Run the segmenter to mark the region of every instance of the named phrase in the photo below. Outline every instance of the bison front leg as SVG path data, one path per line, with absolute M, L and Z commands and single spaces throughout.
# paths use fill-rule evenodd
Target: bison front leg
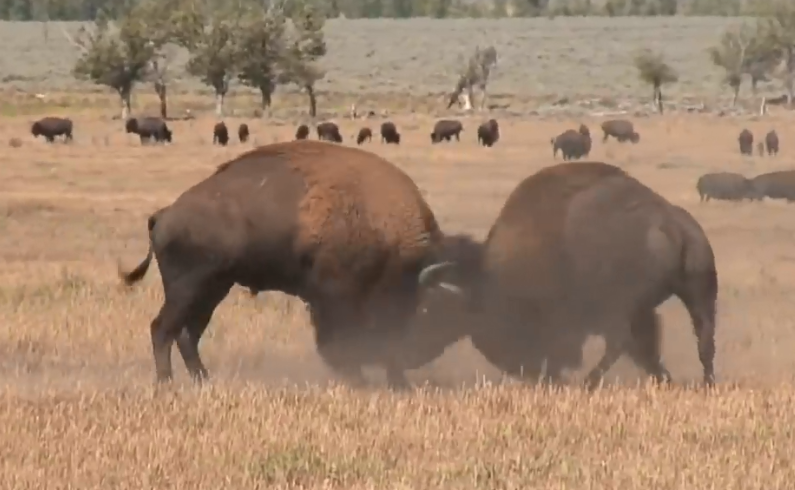
M 310 305 L 310 317 L 315 330 L 316 346 L 319 354 L 328 367 L 346 381 L 357 387 L 366 385 L 361 369 L 363 364 L 361 360 L 365 353 L 360 345 L 361 339 L 357 336 L 365 334 L 365 328 L 361 318 L 354 306 L 350 305 L 343 299 L 336 298 L 318 304 Z

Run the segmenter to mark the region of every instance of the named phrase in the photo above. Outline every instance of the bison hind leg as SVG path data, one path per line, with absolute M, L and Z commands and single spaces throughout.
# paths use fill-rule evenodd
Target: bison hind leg
M 657 381 L 661 383 L 671 383 L 671 375 L 662 363 L 661 354 L 661 331 L 662 327 L 659 315 L 652 309 L 643 309 L 633 319 L 631 325 L 633 344 L 629 351 L 630 355 L 637 365 L 642 368 Z

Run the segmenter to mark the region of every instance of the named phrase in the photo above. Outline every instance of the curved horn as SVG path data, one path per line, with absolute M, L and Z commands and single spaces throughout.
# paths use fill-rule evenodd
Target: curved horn
M 418 281 L 420 285 L 426 285 L 428 281 L 433 275 L 437 271 L 443 269 L 448 268 L 454 265 L 454 263 L 449 261 L 437 263 L 426 267 L 421 271 L 418 277 Z

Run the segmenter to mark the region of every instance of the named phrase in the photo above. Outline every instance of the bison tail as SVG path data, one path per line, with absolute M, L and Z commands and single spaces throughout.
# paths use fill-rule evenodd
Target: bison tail
M 153 231 L 159 217 L 166 208 L 162 208 L 150 216 L 147 222 L 149 237 L 149 248 L 146 257 L 131 271 L 125 272 L 120 263 L 118 266 L 118 274 L 125 286 L 130 286 L 141 280 L 147 273 L 154 254 L 152 235 Z

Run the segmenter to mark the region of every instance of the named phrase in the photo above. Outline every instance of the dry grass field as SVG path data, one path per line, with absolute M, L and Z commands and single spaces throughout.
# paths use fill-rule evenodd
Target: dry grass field
M 252 299 L 238 288 L 218 308 L 200 348 L 213 380 L 203 390 L 192 387 L 175 353 L 176 387 L 156 391 L 148 327 L 163 298 L 156 266 L 133 290 L 121 289 L 117 277 L 117 259 L 129 268 L 147 249 L 146 218 L 223 162 L 254 145 L 292 139 L 297 118 L 248 119 L 253 141 L 222 148 L 211 145 L 212 116 L 170 123 L 176 136 L 173 146 L 142 147 L 112 119 L 114 99 L 67 76 L 73 55 L 53 27 L 46 47 L 36 26 L 0 22 L 0 72 L 4 77 L 0 100 L 0 351 L 0 489 L 52 489 L 412 489 L 791 489 L 795 474 L 788 455 L 795 444 L 795 304 L 795 260 L 792 206 L 777 202 L 700 204 L 694 182 L 705 171 L 726 170 L 752 174 L 793 167 L 795 128 L 791 115 L 777 110 L 762 119 L 679 114 L 634 119 L 642 138 L 639 145 L 601 144 L 598 118 L 500 117 L 502 140 L 491 150 L 476 146 L 475 128 L 483 116 L 465 117 L 461 143 L 430 145 L 428 134 L 435 119 L 404 102 L 410 88 L 419 97 L 450 89 L 448 66 L 480 40 L 493 40 L 503 56 L 491 88 L 503 100 L 533 108 L 531 97 L 616 96 L 618 88 L 644 98 L 631 66 L 632 50 L 644 44 L 662 49 L 684 77 L 669 93 L 678 97 L 716 95 L 720 74 L 708 65 L 703 51 L 732 19 L 581 19 L 485 21 L 333 21 L 329 25 L 330 65 L 321 106 L 332 113 L 363 97 L 380 105 L 378 89 L 396 105 L 394 120 L 403 134 L 402 146 L 364 145 L 403 168 L 421 187 L 444 229 L 484 235 L 511 189 L 523 178 L 552 162 L 549 137 L 585 121 L 596 137 L 592 158 L 617 164 L 699 219 L 716 252 L 720 283 L 716 365 L 719 387 L 713 394 L 681 387 L 662 389 L 635 386 L 644 376 L 625 358 L 610 371 L 605 389 L 589 395 L 578 389 L 528 388 L 507 381 L 465 341 L 450 348 L 438 361 L 409 374 L 419 391 L 399 394 L 377 389 L 355 391 L 336 385 L 315 354 L 307 315 L 301 302 L 275 292 Z M 660 308 L 665 322 L 663 357 L 678 386 L 701 378 L 694 338 L 684 307 L 673 299 Z M 48 145 L 29 136 L 32 113 L 71 114 L 76 124 L 75 143 Z M 735 139 L 743 126 L 760 136 L 775 127 L 783 142 L 781 156 L 742 158 Z M 197 83 L 178 76 L 175 107 L 195 107 Z M 377 128 L 381 120 L 355 121 L 336 118 L 348 145 L 362 124 Z M 582 374 L 594 364 L 604 348 L 599 338 L 588 341 Z M 136 111 L 151 111 L 152 100 L 138 97 Z M 37 90 L 49 94 L 43 103 L 31 97 Z M 230 118 L 227 123 L 233 131 L 242 118 Z M 6 144 L 19 137 L 21 148 Z
M 693 184 L 704 171 L 726 169 L 751 174 L 790 166 L 795 138 L 790 118 L 775 114 L 761 122 L 692 115 L 639 119 L 637 125 L 644 138 L 637 146 L 596 142 L 593 157 L 614 162 L 695 215 L 704 226 L 715 248 L 720 276 L 717 371 L 722 387 L 713 395 L 686 389 L 659 390 L 632 387 L 641 378 L 632 363 L 622 359 L 607 380 L 623 382 L 590 396 L 574 388 L 554 393 L 502 383 L 500 377 L 466 341 L 452 347 L 436 363 L 410 374 L 415 384 L 429 383 L 419 393 L 397 394 L 336 388 L 314 352 L 304 306 L 287 296 L 267 292 L 252 300 L 237 288 L 218 309 L 201 347 L 214 381 L 205 390 L 191 388 L 178 361 L 176 389 L 155 393 L 148 325 L 160 304 L 161 292 L 156 267 L 136 289 L 121 290 L 116 275 L 117 258 L 129 267 L 146 253 L 146 216 L 251 144 L 220 148 L 210 145 L 212 118 L 174 123 L 175 145 L 168 147 L 143 147 L 122 132 L 120 122 L 92 116 L 76 117 L 76 143 L 48 145 L 25 134 L 26 118 L 7 118 L 0 122 L 0 141 L 20 136 L 23 147 L 4 150 L 0 174 L 0 274 L 0 488 L 340 488 L 349 489 L 494 488 L 759 489 L 790 488 L 794 473 L 786 458 L 793 444 L 795 319 L 791 207 L 778 202 L 700 204 Z M 395 118 L 406 140 L 399 148 L 367 143 L 366 147 L 398 164 L 418 182 L 446 230 L 484 234 L 506 196 L 520 179 L 552 162 L 548 137 L 580 121 L 507 120 L 502 123 L 503 140 L 490 150 L 475 145 L 475 118 L 468 118 L 462 143 L 431 145 L 426 137 L 433 120 L 420 115 Z M 694 336 L 683 307 L 673 299 L 661 307 L 665 319 L 664 358 L 678 383 L 700 379 Z M 775 126 L 782 138 L 782 154 L 776 158 L 740 158 L 734 141 L 742 124 L 759 134 Z M 259 143 L 292 138 L 293 126 L 248 120 Z M 587 343 L 585 371 L 602 351 L 600 339 Z M 363 122 L 339 120 L 347 143 Z M 598 119 L 584 120 L 596 131 Z

